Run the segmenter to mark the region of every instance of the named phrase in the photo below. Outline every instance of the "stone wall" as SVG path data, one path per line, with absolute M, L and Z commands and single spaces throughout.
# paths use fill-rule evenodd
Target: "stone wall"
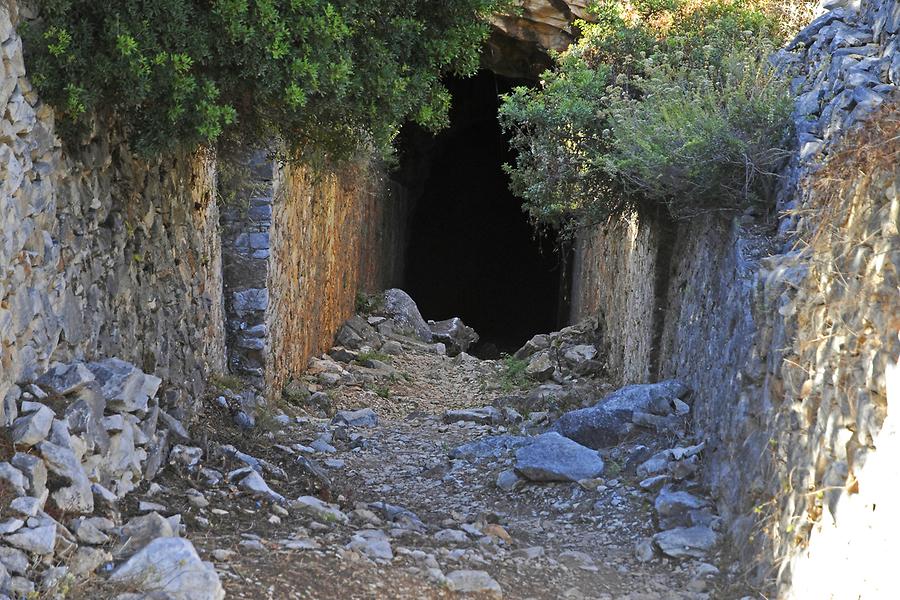
M 780 596 L 820 598 L 851 596 L 882 593 L 891 569 L 878 570 L 893 499 L 867 471 L 871 460 L 881 466 L 900 463 L 900 456 L 884 458 L 881 441 L 891 434 L 881 430 L 887 410 L 886 370 L 900 355 L 897 266 L 900 262 L 898 202 L 897 86 L 900 82 L 900 5 L 891 0 L 838 2 L 800 34 L 780 60 L 799 69 L 796 86 L 797 158 L 785 169 L 777 221 L 767 223 L 747 217 L 726 220 L 711 216 L 678 225 L 668 242 L 652 221 L 621 223 L 582 237 L 574 280 L 582 279 L 572 318 L 599 313 L 609 335 L 611 364 L 623 364 L 623 383 L 678 376 L 694 389 L 694 429 L 707 441 L 706 482 L 716 496 L 734 547 L 749 569 L 748 582 L 778 587 Z
M 233 373 L 257 378 L 270 393 L 277 393 L 290 378 L 305 371 L 309 359 L 330 347 L 337 329 L 354 311 L 358 292 L 376 291 L 395 284 L 402 275 L 406 213 L 404 196 L 390 185 L 376 166 L 366 162 L 349 166 L 336 173 L 314 174 L 307 168 L 292 163 L 281 164 L 258 152 L 248 163 L 238 166 L 238 183 L 231 182 L 236 192 L 222 212 L 229 364 Z
M 385 256 L 397 262 L 402 255 L 398 232 L 404 221 L 395 220 L 390 208 L 393 198 L 386 190 L 380 175 L 373 165 L 359 164 L 335 174 L 315 175 L 305 168 L 295 165 L 286 165 L 275 198 L 272 241 L 273 252 L 270 263 L 270 301 L 267 314 L 271 363 L 266 377 L 268 390 L 279 391 L 290 377 L 304 372 L 310 357 L 320 354 L 331 346 L 338 329 L 355 311 L 357 293 L 375 291 L 388 287 L 396 276 Z
M 224 347 L 220 248 L 218 240 L 214 161 L 201 154 L 150 161 L 137 160 L 115 134 L 99 128 L 83 139 L 78 147 L 64 148 L 55 133 L 53 112 L 37 97 L 26 77 L 21 40 L 13 27 L 18 15 L 15 1 L 0 7 L 3 72 L 0 81 L 0 104 L 3 108 L 0 138 L 0 374 L 0 398 L 18 381 L 29 380 L 52 361 L 89 360 L 113 355 L 126 359 L 173 384 L 169 401 L 186 412 L 203 387 L 209 372 L 224 369 Z
M 655 282 L 653 276 L 657 269 L 657 249 L 659 245 L 659 228 L 643 224 L 636 215 L 605 228 L 582 232 L 577 237 L 574 256 L 571 297 L 572 323 L 591 315 L 600 315 L 605 327 L 606 338 L 618 342 L 607 347 L 608 372 L 619 379 L 619 383 L 649 381 L 651 369 L 650 358 L 655 336 L 654 320 L 646 317 L 654 314 L 657 302 Z

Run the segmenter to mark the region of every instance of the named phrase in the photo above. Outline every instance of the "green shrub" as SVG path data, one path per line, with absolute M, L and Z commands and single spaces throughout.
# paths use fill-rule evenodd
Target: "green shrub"
M 499 117 L 516 153 L 515 165 L 507 165 L 512 191 L 521 197 L 533 221 L 569 231 L 630 212 L 662 206 L 676 219 L 711 210 L 734 210 L 768 197 L 777 165 L 784 158 L 791 106 L 787 85 L 767 62 L 768 53 L 783 38 L 776 19 L 749 2 L 734 0 L 643 0 L 629 3 L 607 0 L 593 6 L 596 22 L 580 24 L 584 34 L 578 43 L 556 57 L 556 67 L 543 75 L 540 88 L 518 88 L 504 98 Z
M 775 173 L 787 155 L 793 100 L 787 83 L 776 77 L 764 53 L 746 49 L 726 55 L 720 67 L 647 68 L 647 77 L 635 82 L 640 100 L 619 93 L 608 98 L 608 120 L 611 145 L 604 168 L 622 182 L 626 195 L 665 205 L 673 218 L 682 219 L 715 210 L 741 210 L 754 203 L 768 203 L 774 196 Z
M 200 0 L 38 0 L 40 17 L 23 30 L 29 73 L 42 96 L 55 107 L 64 134 L 77 135 L 89 130 L 92 117 L 114 113 L 137 149 L 149 153 L 221 141 L 223 146 L 280 137 L 295 149 L 330 157 L 346 157 L 365 144 L 387 149 L 402 122 L 409 118 L 433 130 L 446 124 L 450 96 L 439 80 L 445 73 L 472 74 L 478 66 L 478 50 L 489 30 L 484 17 L 507 0 Z

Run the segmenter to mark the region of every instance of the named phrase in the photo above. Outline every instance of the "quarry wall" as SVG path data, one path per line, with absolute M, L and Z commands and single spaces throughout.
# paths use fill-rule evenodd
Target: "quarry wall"
M 116 133 L 97 127 L 74 146 L 64 149 L 55 132 L 53 112 L 37 97 L 26 77 L 21 41 L 13 24 L 17 16 L 15 2 L 0 10 L 0 37 L 2 44 L 0 170 L 0 397 L 4 397 L 14 382 L 31 379 L 51 362 L 118 355 L 174 384 L 172 401 L 189 410 L 189 397 L 201 391 L 208 372 L 224 369 L 224 348 L 221 269 L 214 161 L 202 153 L 149 161 L 136 159 Z
M 748 567 L 747 580 L 756 586 L 777 587 L 783 597 L 882 597 L 891 587 L 881 553 L 896 517 L 896 501 L 879 478 L 898 461 L 895 426 L 884 427 L 889 404 L 888 371 L 900 355 L 898 197 L 897 86 L 900 82 L 900 5 L 890 0 L 835 3 L 799 35 L 778 60 L 799 71 L 794 81 L 797 157 L 784 171 L 777 214 L 768 220 L 746 215 L 728 219 L 709 215 L 687 223 L 663 224 L 653 219 L 634 219 L 583 233 L 578 242 L 572 319 L 598 313 L 609 333 L 611 372 L 622 384 L 677 376 L 692 386 L 696 433 L 707 442 L 706 481 L 716 495 L 732 541 Z M 670 226 L 675 228 L 669 239 L 659 234 Z M 848 568 L 861 575 L 848 578 Z
M 396 281 L 401 275 L 406 213 L 402 193 L 391 189 L 379 167 L 361 163 L 331 174 L 314 176 L 302 167 L 282 163 L 261 151 L 245 159 L 219 159 L 208 150 L 149 160 L 136 157 L 118 131 L 98 125 L 81 139 L 63 144 L 56 131 L 53 111 L 38 97 L 28 81 L 21 40 L 14 26 L 19 18 L 17 2 L 0 9 L 3 71 L 0 78 L 0 179 L 0 400 L 16 382 L 30 381 L 53 361 L 94 360 L 115 355 L 164 380 L 168 408 L 189 417 L 212 375 L 232 371 L 279 389 L 286 378 L 305 369 L 307 359 L 330 345 L 338 325 L 353 312 L 358 291 L 372 290 Z

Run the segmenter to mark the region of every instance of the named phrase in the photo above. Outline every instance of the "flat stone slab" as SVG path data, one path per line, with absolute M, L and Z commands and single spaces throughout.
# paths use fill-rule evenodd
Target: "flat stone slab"
M 704 558 L 716 545 L 718 541 L 718 536 L 713 530 L 707 527 L 698 526 L 686 528 L 676 528 L 656 534 L 652 539 L 664 554 L 673 558 Z
M 604 462 L 596 452 L 554 432 L 549 432 L 535 438 L 533 442 L 518 449 L 516 453 L 515 470 L 524 477 L 533 481 L 578 481 L 597 477 L 603 472 Z
M 337 412 L 332 420 L 332 424 L 339 425 L 343 425 L 357 427 L 375 427 L 378 423 L 378 415 L 370 408 L 365 408 L 354 411 L 346 410 Z
M 451 459 L 461 459 L 476 463 L 488 459 L 494 459 L 499 458 L 531 442 L 530 438 L 507 435 L 499 435 L 481 438 L 473 442 L 458 446 L 449 453 Z
M 314 518 L 327 522 L 347 523 L 349 519 L 336 505 L 329 504 L 313 496 L 302 496 L 293 503 L 293 507 L 305 513 Z
M 497 409 L 491 406 L 487 406 L 482 408 L 470 409 L 450 410 L 445 412 L 443 416 L 443 422 L 448 424 L 461 421 L 470 422 L 485 425 L 497 424 L 503 421 L 503 416 Z
M 458 570 L 450 573 L 446 576 L 448 587 L 453 591 L 461 593 L 483 593 L 490 594 L 497 598 L 502 597 L 502 589 L 499 583 L 494 580 L 487 572 L 474 570 Z

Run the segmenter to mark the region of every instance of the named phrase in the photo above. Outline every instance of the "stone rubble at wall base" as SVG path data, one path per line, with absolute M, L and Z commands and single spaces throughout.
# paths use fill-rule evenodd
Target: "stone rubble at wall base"
M 184 529 L 179 514 L 165 519 L 153 511 L 121 525 L 116 508 L 135 487 L 152 478 L 167 462 L 171 442 L 186 435 L 184 426 L 160 407 L 157 393 L 163 381 L 120 359 L 112 358 L 89 363 L 57 363 L 33 381 L 14 385 L 4 397 L 0 413 L 9 445 L 8 462 L 0 462 L 0 483 L 5 489 L 0 509 L 7 518 L 0 525 L 0 596 L 22 597 L 38 591 L 53 595 L 55 587 L 91 576 L 99 568 L 119 562 L 108 579 L 126 590 L 164 591 L 177 600 L 220 600 L 225 596 L 213 566 L 200 560 L 189 541 L 175 537 Z M 118 540 L 110 552 L 110 541 Z M 50 515 L 66 515 L 61 520 Z

